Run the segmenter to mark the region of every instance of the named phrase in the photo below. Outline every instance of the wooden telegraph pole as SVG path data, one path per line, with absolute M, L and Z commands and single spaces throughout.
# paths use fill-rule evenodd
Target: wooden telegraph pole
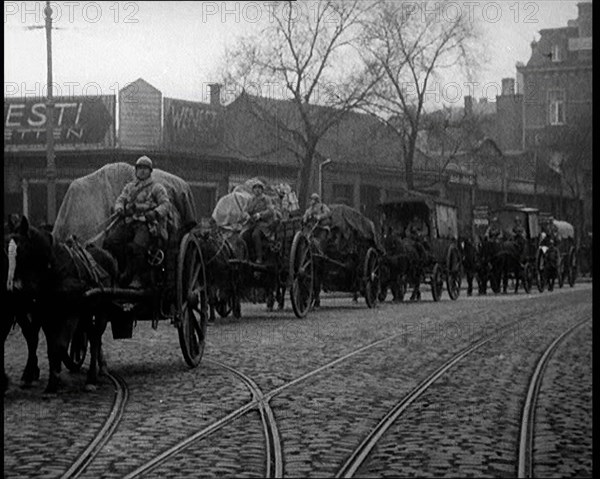
M 47 108 L 46 139 L 47 161 L 46 166 L 47 188 L 47 224 L 53 224 L 56 217 L 56 178 L 57 174 L 55 161 L 54 146 L 54 102 L 52 84 L 52 44 L 51 40 L 52 20 L 52 9 L 50 5 L 50 1 L 47 0 L 45 10 L 45 20 L 47 47 Z

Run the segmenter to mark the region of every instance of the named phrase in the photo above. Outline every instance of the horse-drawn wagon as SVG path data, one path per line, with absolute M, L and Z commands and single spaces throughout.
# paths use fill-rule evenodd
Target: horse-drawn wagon
M 571 224 L 565 221 L 556 220 L 551 216 L 545 215 L 540 217 L 540 225 L 542 232 L 540 236 L 540 243 L 537 260 L 538 270 L 545 272 L 545 276 L 549 290 L 553 289 L 555 279 L 558 279 L 558 284 L 561 289 L 566 279 L 572 288 L 575 283 L 577 272 L 577 252 L 575 243 L 574 228 Z
M 433 300 L 440 301 L 443 291 L 444 280 L 451 300 L 455 300 L 459 297 L 462 278 L 461 256 L 458 244 L 458 233 L 457 210 L 453 202 L 416 192 L 406 192 L 402 197 L 394 201 L 378 204 L 381 225 L 391 228 L 400 239 L 400 243 L 404 245 L 406 249 L 413 249 L 417 246 L 418 255 L 419 271 L 415 279 L 413 299 L 418 299 L 420 295 L 419 287 L 422 281 L 431 285 Z M 422 222 L 426 231 L 422 232 L 419 238 L 412 237 L 410 232 L 411 224 L 414 220 Z M 403 274 L 398 271 L 392 271 L 392 275 Z M 404 278 L 397 281 L 403 282 Z
M 162 244 L 155 240 L 147 252 L 145 268 L 149 281 L 140 288 L 118 285 L 112 280 L 110 286 L 98 285 L 84 292 L 84 296 L 92 307 L 103 311 L 111 325 L 115 339 L 132 337 L 134 321 L 151 320 L 155 328 L 160 320 L 169 320 L 177 327 L 180 346 L 186 363 L 191 367 L 197 366 L 201 360 L 205 344 L 207 320 L 207 280 L 202 250 L 193 230 L 196 220 L 195 205 L 190 187 L 185 181 L 176 176 L 154 168 L 153 179 L 165 187 L 170 201 L 167 225 L 168 239 Z M 85 248 L 76 246 L 81 243 L 102 245 L 105 235 L 119 220 L 112 210 L 116 199 L 126 184 L 134 179 L 134 167 L 125 163 L 113 163 L 105 166 L 91 174 L 73 181 L 69 187 L 57 216 L 53 231 L 53 238 L 58 242 L 70 241 L 80 251 L 80 255 L 85 259 Z M 85 335 L 72 341 L 71 354 L 75 362 L 81 362 L 85 352 Z
M 304 317 L 313 305 L 318 306 L 321 287 L 325 291 L 351 292 L 356 295 L 359 291 L 365 298 L 369 308 L 376 306 L 379 290 L 379 259 L 382 252 L 373 223 L 359 212 L 348 206 L 341 204 L 330 205 L 331 215 L 328 221 L 305 225 L 303 229 L 295 233 L 291 247 L 289 267 L 291 286 L 290 293 L 293 310 L 297 317 Z
M 225 245 L 228 253 L 221 253 L 220 261 L 211 268 L 216 279 L 212 285 L 215 308 L 221 317 L 225 317 L 232 311 L 235 318 L 241 317 L 241 300 L 254 302 L 265 301 L 270 312 L 273 308 L 274 302 L 278 302 L 278 309 L 284 309 L 285 293 L 288 285 L 289 255 L 294 235 L 301 227 L 301 218 L 296 214 L 298 210 L 288 203 L 296 197 L 287 184 L 267 185 L 265 195 L 269 196 L 275 209 L 275 218 L 265 230 L 263 238 L 263 261 L 257 261 L 251 235 L 252 219 L 245 219 L 249 202 L 252 197 L 251 190 L 257 179 L 251 179 L 220 199 L 216 206 L 212 216 L 214 223 L 208 234 L 204 236 L 203 247 L 209 247 L 209 243 Z M 223 246 L 213 246 L 211 250 L 220 251 Z M 210 256 L 217 258 L 219 254 L 215 252 Z M 282 203 L 288 204 L 286 209 Z
M 491 214 L 498 219 L 498 224 L 501 230 L 500 246 L 497 253 L 493 274 L 495 275 L 494 282 L 498 284 L 502 283 L 503 292 L 507 290 L 508 278 L 515 279 L 515 292 L 518 291 L 519 282 L 522 281 L 525 292 L 530 293 L 535 278 L 539 289 L 544 282 L 541 269 L 536 268 L 537 262 L 540 230 L 538 216 L 539 210 L 518 204 L 508 204 L 496 210 Z

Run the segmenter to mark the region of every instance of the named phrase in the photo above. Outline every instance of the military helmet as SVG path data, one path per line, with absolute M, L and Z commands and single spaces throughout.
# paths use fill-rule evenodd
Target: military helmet
M 148 157 L 146 156 L 142 156 L 136 161 L 135 166 L 136 168 L 141 167 L 146 167 L 152 170 L 153 168 L 152 160 Z
M 320 200 L 320 197 L 318 193 L 312 193 L 310 197 L 311 199 Z
M 264 189 L 264 183 L 260 180 L 256 180 L 252 186 L 253 189 L 258 186 L 258 187 L 262 187 L 260 188 Z

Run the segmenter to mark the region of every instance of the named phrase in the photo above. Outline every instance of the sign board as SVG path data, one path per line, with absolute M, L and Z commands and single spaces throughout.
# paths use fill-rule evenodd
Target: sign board
M 222 117 L 218 109 L 202 103 L 164 98 L 164 146 L 169 149 L 190 150 L 206 147 L 214 147 L 221 142 L 223 130 L 222 125 Z
M 53 133 L 56 150 L 99 149 L 114 146 L 115 130 L 115 97 L 110 95 L 92 97 L 58 97 L 54 99 L 54 124 Z M 4 139 L 5 151 L 17 151 L 44 150 L 46 146 L 46 132 L 47 124 L 46 100 L 42 98 L 9 98 L 4 101 Z
M 456 172 L 452 172 L 451 174 L 450 172 L 449 179 L 450 183 L 469 185 L 471 185 L 469 186 L 475 185 L 475 179 L 473 175 L 468 174 L 464 174 Z

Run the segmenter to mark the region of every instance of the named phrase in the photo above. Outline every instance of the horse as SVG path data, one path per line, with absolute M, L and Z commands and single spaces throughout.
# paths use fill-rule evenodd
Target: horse
M 477 277 L 479 289 L 478 287 L 479 294 L 485 294 L 483 291 L 481 277 L 479 274 L 481 268 L 479 260 L 479 251 L 480 245 L 471 239 L 463 237 L 459 237 L 458 241 L 461 258 L 461 262 L 467 281 L 467 296 L 472 296 L 473 290 L 473 279 Z
M 14 262 L 11 266 L 7 250 L 11 237 L 18 229 L 20 222 L 20 215 L 10 214 L 4 230 L 5 248 L 3 256 L 2 277 L 4 296 L 4 319 L 2 323 L 2 339 L 4 344 L 12 327 L 18 325 L 26 341 L 28 352 L 27 362 L 21 377 L 22 387 L 29 387 L 35 381 L 39 380 L 40 372 L 38 365 L 37 350 L 41 325 L 39 321 L 39 315 L 33 314 L 34 304 L 31 297 L 23 293 L 15 291 L 9 291 L 7 282 L 9 275 L 9 267 L 15 268 Z M 5 392 L 8 387 L 9 381 L 8 377 L 3 370 L 2 383 L 2 391 Z
M 231 309 L 235 318 L 239 318 L 241 314 L 240 298 L 239 293 L 240 289 L 239 278 L 234 274 L 229 262 L 232 259 L 247 259 L 247 249 L 245 243 L 238 234 L 233 234 L 228 237 L 214 225 L 208 230 L 203 231 L 196 236 L 199 242 L 206 269 L 206 275 L 211 278 L 208 288 L 208 301 L 210 310 L 209 321 L 215 322 L 215 310 L 223 317 L 229 314 Z
M 61 243 L 54 241 L 52 236 L 48 231 L 30 226 L 26 217 L 22 217 L 18 230 L 11 235 L 11 242 L 16 246 L 15 267 L 11 275 L 12 288 L 34 298 L 37 306 L 35 312 L 38 316 L 47 341 L 47 350 L 49 365 L 49 377 L 45 393 L 57 393 L 60 380 L 61 363 L 73 365 L 68 353 L 68 347 L 78 326 L 82 328 L 89 334 L 91 359 L 86 382 L 92 388 L 97 382 L 97 368 L 103 369 L 104 365 L 101 349 L 101 339 L 107 320 L 102 309 L 94 311 L 97 302 L 86 298 L 84 294 L 87 289 L 94 286 L 114 286 L 118 273 L 116 260 L 107 252 L 97 247 L 85 250 L 75 241 Z
M 411 300 L 420 299 L 420 286 L 422 274 L 422 266 L 418 252 L 413 241 L 405 238 L 401 238 L 388 231 L 383 240 L 384 249 L 386 253 L 383 260 L 383 271 L 388 273 L 382 279 L 382 297 L 385 297 L 388 288 L 390 288 L 395 302 L 402 302 L 409 284 L 413 286 L 413 291 L 411 296 Z
M 503 294 L 507 293 L 509 275 L 510 277 L 511 273 L 515 280 L 515 288 L 514 293 L 518 294 L 519 284 L 520 280 L 526 280 L 523 274 L 524 270 L 522 263 L 522 258 L 523 244 L 515 239 L 508 239 L 500 243 L 499 249 L 494 258 L 494 265 L 500 276 L 502 283 L 502 290 Z

